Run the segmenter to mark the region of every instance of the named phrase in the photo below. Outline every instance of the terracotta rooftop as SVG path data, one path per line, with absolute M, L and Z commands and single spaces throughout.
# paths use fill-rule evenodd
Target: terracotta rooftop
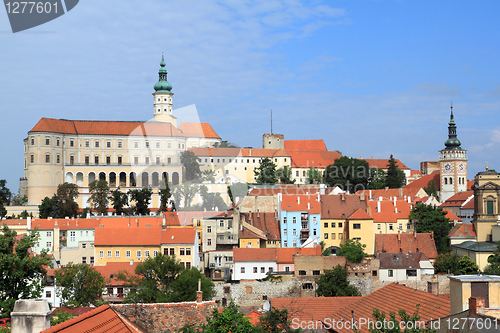
M 319 214 L 321 210 L 321 205 L 319 201 L 317 201 L 318 197 L 319 196 L 311 194 L 312 195 L 282 195 L 281 208 L 282 211 L 297 212 L 308 212 L 311 214 Z
M 434 180 L 435 183 L 438 189 L 440 188 L 440 170 L 436 170 L 431 173 L 431 174 L 423 176 L 420 178 L 404 186 L 403 188 L 423 188 L 427 187 L 429 181 Z
M 437 251 L 433 237 L 431 233 L 403 233 L 399 234 L 375 234 L 375 240 L 376 254 L 383 253 L 398 253 L 421 252 L 425 254 L 428 258 L 433 259 L 437 257 Z
M 62 218 L 60 219 L 36 219 L 32 220 L 31 225 L 32 229 L 38 228 L 40 230 L 52 230 L 57 226 L 60 230 L 77 229 L 94 229 L 102 223 L 100 219 L 66 219 Z
M 358 210 L 348 218 L 351 220 L 371 220 L 374 219 L 363 210 L 362 209 L 358 209 Z
M 233 256 L 234 262 L 241 262 L 262 261 L 272 261 L 277 262 L 277 248 L 233 248 Z
M 289 155 L 285 150 L 281 149 L 272 149 L 250 148 L 200 148 L 196 147 L 194 148 L 189 148 L 189 151 L 192 151 L 196 156 L 201 157 L 217 157 L 240 158 L 260 158 L 269 157 L 267 158 L 276 157 L 289 157 Z M 226 162 L 229 163 L 229 160 Z
M 260 239 L 267 240 L 267 238 L 262 235 L 255 232 L 244 226 L 240 229 L 239 234 L 239 238 L 242 239 Z
M 453 238 L 470 238 L 477 237 L 474 226 L 473 224 L 463 223 L 459 223 L 454 226 L 449 232 L 448 237 Z
M 327 147 L 322 139 L 318 139 L 320 140 L 284 140 L 284 147 L 286 150 L 305 151 L 327 151 Z
M 181 132 L 170 123 L 156 122 L 128 121 L 95 121 L 73 120 L 43 118 L 28 132 L 43 132 L 67 134 L 80 135 L 110 135 L 133 136 L 149 136 L 172 137 L 184 137 L 184 134 Z
M 110 333 L 135 332 L 142 332 L 128 321 L 127 319 L 118 313 L 108 305 L 103 305 L 88 312 L 42 331 L 43 333 L 66 332 L 71 333 L 75 332 Z
M 206 123 L 181 123 L 178 128 L 184 135 L 188 137 L 205 138 L 212 138 L 221 139 L 218 135 L 213 129 L 210 124 Z
M 413 198 L 418 196 L 421 189 L 416 187 L 414 188 L 403 188 L 388 189 L 368 190 L 361 190 L 355 193 L 358 194 L 364 193 L 369 199 L 381 197 L 385 199 L 391 197 L 391 198 L 396 197 L 409 197 Z
M 388 167 L 389 159 L 375 159 L 371 158 L 373 159 L 360 159 L 367 161 L 370 167 L 370 168 L 387 169 Z M 399 169 L 407 170 L 411 169 L 408 167 L 398 159 L 395 159 L 396 164 Z
M 343 156 L 335 151 L 306 151 L 286 150 L 290 157 L 292 162 L 291 165 L 293 167 L 308 168 L 312 167 L 319 168 L 325 168 L 330 165 L 334 163 L 336 159 L 337 159 Z
M 461 208 L 461 209 L 466 210 L 464 209 L 474 210 L 475 205 L 474 202 L 475 202 L 473 197 L 472 196 L 471 200 L 470 200 L 464 204 Z
M 293 264 L 295 255 L 316 255 L 321 256 L 322 252 L 321 251 L 321 246 L 317 246 L 313 248 L 278 248 L 277 263 L 280 264 L 289 263 Z
M 254 213 L 241 213 L 240 218 L 243 216 L 244 220 L 263 232 L 265 234 L 267 234 L 267 240 L 275 240 L 280 241 L 280 221 L 276 218 L 274 213 L 258 213 L 252 212 Z
M 116 286 L 125 284 L 125 281 L 117 280 L 116 277 L 119 272 L 123 271 L 128 272 L 131 276 L 135 276 L 135 269 L 140 262 L 134 262 L 131 266 L 129 262 L 109 262 L 104 266 L 93 266 L 93 268 L 103 276 L 105 280 L 106 285 L 111 285 Z
M 407 220 L 411 211 L 412 203 L 402 200 L 396 200 L 394 206 L 394 201 L 384 200 L 382 201 L 369 201 L 368 204 L 370 208 L 370 214 L 373 218 L 375 223 L 395 223 L 402 219 L 406 219 Z M 377 210 L 380 205 L 380 211 Z
M 361 200 L 361 196 L 357 194 L 341 194 L 337 195 L 321 195 L 321 219 L 346 219 L 360 209 L 366 211 L 367 207 L 366 195 L 364 200 Z
M 197 233 L 195 228 L 189 227 L 184 228 L 169 228 L 161 231 L 161 244 L 194 244 Z
M 474 191 L 467 191 L 463 192 L 459 192 L 454 195 L 448 199 L 443 203 L 442 203 L 440 207 L 461 207 L 469 198 L 470 197 L 474 195 Z
M 460 218 L 450 210 L 446 208 L 443 208 L 443 211 L 447 213 L 446 214 L 445 217 L 449 219 L 450 222 L 456 221 L 458 222 L 462 222 L 462 219 Z
M 161 228 L 158 226 L 149 228 L 143 227 L 104 228 L 95 228 L 95 240 L 94 242 L 95 246 L 103 246 L 107 245 L 116 246 L 124 245 L 133 246 L 159 246 L 161 238 Z M 179 228 L 172 228 L 168 230 L 181 229 Z
M 380 260 L 380 269 L 399 269 L 416 268 L 420 268 L 420 260 L 428 260 L 424 253 L 420 252 L 414 252 L 410 253 L 380 253 L 376 255 Z
M 411 316 L 417 309 L 417 304 L 420 305 L 418 312 L 421 320 L 427 322 L 432 319 L 448 316 L 450 312 L 450 299 L 422 291 L 413 289 L 397 283 L 392 283 L 388 285 L 343 307 L 327 318 L 333 318 L 337 321 L 343 320 L 350 320 L 353 315 L 354 321 L 359 323 L 361 318 L 374 321 L 372 316 L 374 308 L 386 313 L 387 319 L 389 312 L 395 312 L 397 320 L 401 320 L 398 313 L 400 309 L 405 310 L 407 314 Z M 367 325 L 361 326 L 357 325 L 360 332 L 369 332 Z M 352 332 L 352 330 L 343 328 L 335 331 L 339 332 Z
M 253 311 L 245 315 L 244 314 L 244 318 L 247 318 L 250 323 L 255 326 L 257 326 L 260 322 L 260 317 L 266 315 L 256 310 L 253 310 Z

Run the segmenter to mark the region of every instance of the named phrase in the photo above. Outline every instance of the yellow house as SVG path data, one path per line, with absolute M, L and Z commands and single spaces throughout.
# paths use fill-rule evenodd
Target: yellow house
M 452 252 L 459 256 L 467 256 L 471 258 L 478 266 L 482 272 L 488 265 L 488 259 L 498 247 L 497 243 L 487 242 L 466 241 L 459 244 L 455 244 L 451 245 Z
M 366 244 L 365 253 L 369 255 L 374 255 L 375 251 L 375 244 L 374 237 L 375 239 L 373 218 L 364 211 L 362 209 L 358 209 L 354 214 L 352 214 L 346 222 L 345 231 L 346 235 L 346 239 L 350 239 L 357 240 L 362 244 Z
M 175 256 L 183 266 L 189 269 L 193 267 L 199 268 L 199 247 L 198 234 L 195 227 L 186 227 L 184 228 L 167 228 L 161 231 L 161 252 L 165 255 Z
M 264 233 L 260 230 L 246 222 L 241 222 L 239 237 L 239 248 L 262 248 L 266 247 L 266 238 Z

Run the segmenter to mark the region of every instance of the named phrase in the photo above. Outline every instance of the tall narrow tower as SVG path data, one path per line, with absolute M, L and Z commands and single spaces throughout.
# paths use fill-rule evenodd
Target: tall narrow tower
M 445 143 L 445 148 L 439 152 L 440 171 L 441 181 L 440 188 L 441 198 L 441 202 L 443 202 L 455 194 L 467 190 L 467 151 L 461 148 L 461 142 L 457 139 L 456 122 L 454 121 L 453 106 L 451 106 L 450 120 L 448 124 L 448 139 Z
M 154 121 L 171 123 L 173 126 L 177 127 L 177 119 L 173 115 L 173 99 L 172 86 L 167 80 L 167 71 L 165 67 L 166 65 L 162 54 L 162 59 L 160 65 L 159 76 L 159 80 L 154 87 L 155 93 L 153 93 L 154 99 Z

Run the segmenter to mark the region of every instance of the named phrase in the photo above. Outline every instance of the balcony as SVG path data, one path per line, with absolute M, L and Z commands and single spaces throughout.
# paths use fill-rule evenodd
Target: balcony
M 300 238 L 303 239 L 307 239 L 309 236 L 310 231 L 307 229 L 301 229 L 301 234 Z

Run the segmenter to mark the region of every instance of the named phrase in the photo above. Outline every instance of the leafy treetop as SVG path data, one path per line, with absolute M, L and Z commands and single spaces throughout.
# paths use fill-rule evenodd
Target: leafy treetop
M 440 207 L 436 207 L 432 205 L 427 205 L 419 203 L 414 207 L 410 213 L 409 219 L 414 223 L 416 233 L 422 233 L 433 232 L 435 243 L 438 253 L 446 253 L 450 251 L 450 248 L 448 244 L 448 234 L 453 225 L 449 221 L 446 217 L 446 212 Z
M 361 294 L 355 286 L 349 284 L 349 282 L 347 279 L 347 270 L 339 265 L 336 266 L 336 267 L 330 270 L 326 269 L 322 275 L 316 280 L 317 288 L 317 292 L 318 296 L 332 297 L 339 296 L 360 296 Z

